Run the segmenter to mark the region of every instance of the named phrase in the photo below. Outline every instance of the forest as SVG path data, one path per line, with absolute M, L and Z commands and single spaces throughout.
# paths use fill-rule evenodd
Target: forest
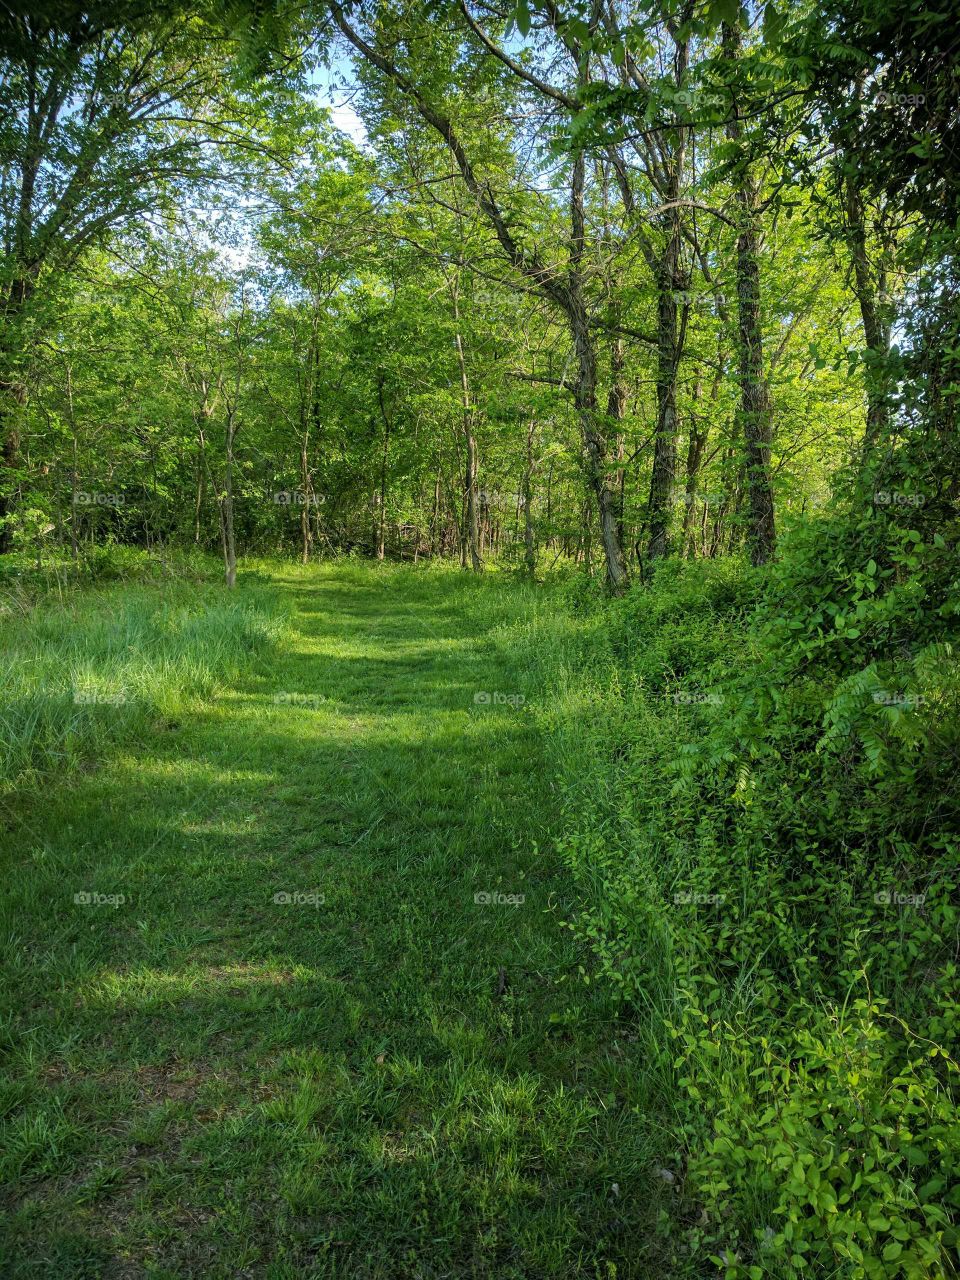
M 0 913 L 0 1276 L 28 1277 L 588 1280 L 933 1280 L 960 1274 L 960 259 L 960 32 L 947 0 L 111 0 L 0 4 Z

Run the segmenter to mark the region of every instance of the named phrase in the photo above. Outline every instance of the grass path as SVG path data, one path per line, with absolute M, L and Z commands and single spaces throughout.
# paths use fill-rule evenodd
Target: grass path
M 650 1125 L 643 1122 L 643 1065 L 605 997 L 575 979 L 581 958 L 562 926 L 569 889 L 549 850 L 553 808 L 533 718 L 516 705 L 477 693 L 538 697 L 498 628 L 533 607 L 531 596 L 513 583 L 406 569 L 328 568 L 278 571 L 276 584 L 294 604 L 290 643 L 274 662 L 184 722 L 157 726 L 148 739 L 75 782 L 54 783 L 5 821 L 7 963 L 5 1119 L 6 1243 L 0 1274 L 15 1276 L 303 1277 L 644 1277 L 664 1260 L 656 1235 L 657 1197 L 670 1191 L 651 1174 Z M 120 905 L 74 903 L 82 892 L 124 896 Z M 521 904 L 475 901 L 477 894 L 524 897 Z

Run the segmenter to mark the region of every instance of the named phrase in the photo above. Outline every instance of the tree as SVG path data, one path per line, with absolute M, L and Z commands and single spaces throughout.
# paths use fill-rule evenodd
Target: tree
M 11 546 L 10 516 L 17 485 L 26 368 L 37 334 L 57 295 L 86 250 L 163 213 L 176 197 L 226 177 L 225 157 L 254 154 L 262 149 L 251 125 L 251 96 L 237 93 L 230 78 L 219 29 L 198 15 L 188 20 L 176 4 L 150 11 L 124 1 L 4 15 L 0 83 L 0 430 L 3 463 L 0 478 L 0 551 Z
M 567 323 L 578 369 L 572 391 L 582 432 L 588 481 L 596 499 L 608 581 L 613 591 L 623 590 L 627 580 L 626 564 L 618 528 L 616 495 L 606 465 L 606 443 L 597 404 L 597 354 L 586 293 L 584 272 L 586 244 L 585 198 L 586 164 L 582 151 L 573 155 L 568 181 L 568 225 L 565 264 L 547 264 L 533 245 L 523 243 L 514 233 L 501 196 L 496 195 L 491 176 L 480 176 L 465 135 L 444 107 L 425 92 L 395 59 L 400 40 L 417 37 L 410 29 L 412 14 L 404 13 L 408 28 L 393 32 L 393 52 L 389 55 L 375 46 L 379 35 L 374 28 L 366 37 L 349 22 L 341 6 L 334 4 L 331 12 L 338 27 L 361 56 L 401 92 L 428 125 L 444 140 L 469 194 L 488 223 L 512 269 L 560 310 Z M 577 73 L 582 80 L 587 70 L 582 58 Z

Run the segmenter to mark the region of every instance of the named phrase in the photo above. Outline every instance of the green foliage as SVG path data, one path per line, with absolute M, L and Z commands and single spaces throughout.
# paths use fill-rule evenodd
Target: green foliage
M 685 674 L 695 671 L 700 677 L 713 663 L 732 656 L 728 647 L 736 641 L 737 624 L 753 607 L 761 586 L 760 575 L 735 556 L 717 562 L 666 560 L 657 565 L 654 590 L 639 586 L 610 609 L 609 632 L 614 651 L 620 659 L 632 659 L 631 669 L 654 694 L 666 692 L 672 684 L 683 688 Z
M 230 937 L 298 951 L 294 1016 L 230 1031 L 269 1053 L 322 1039 L 324 1060 L 224 1125 L 226 1145 L 193 1135 L 218 1160 L 279 1177 L 266 1204 L 297 1219 L 289 1252 L 268 1257 L 243 1234 L 227 1266 L 366 1275 L 650 1274 L 933 1280 L 958 1266 L 957 974 L 960 866 L 960 498 L 957 49 L 945 0 L 907 10 L 897 0 L 702 4 L 383 3 L 319 9 L 169 3 L 0 16 L 0 657 L 0 795 L 17 804 L 63 773 L 56 804 L 105 838 L 84 771 L 111 801 L 163 799 L 166 874 L 180 878 L 192 780 L 208 808 L 194 864 L 215 886 L 203 919 L 159 908 L 110 946 L 38 910 L 63 865 L 78 865 L 72 826 L 47 828 L 16 886 L 44 943 L 9 950 L 31 1010 L 43 1006 L 46 954 L 56 955 L 61 996 L 84 965 L 85 999 L 143 1004 L 145 1028 L 199 985 L 212 1005 L 220 973 L 194 960 L 224 909 L 213 827 L 253 842 L 255 869 Z M 533 782 L 546 791 L 559 874 L 537 918 L 565 917 L 564 961 L 553 966 L 555 935 L 525 926 L 549 963 L 532 975 L 502 920 L 479 949 L 498 974 L 484 1066 L 477 1068 L 475 918 L 438 920 L 435 888 L 474 860 L 537 881 L 542 833 L 529 858 Z M 287 847 L 314 865 L 314 827 L 369 918 L 346 922 L 328 951 L 321 931 L 266 926 L 251 895 Z M 9 1083 L 4 1172 L 22 1185 L 72 1177 L 83 1158 L 75 1113 Z M 222 550 L 233 586 L 234 549 L 300 558 L 284 585 L 308 620 L 290 648 L 287 612 L 257 570 L 225 600 L 209 558 Z M 365 144 L 350 141 L 316 100 L 315 55 L 340 79 L 336 30 L 351 43 Z M 599 1025 L 629 1041 L 633 1078 L 568 1002 L 546 1008 L 577 962 Z M 100 1243 L 70 1237 L 51 1245 L 52 1268 L 100 1271 Z M 44 1047 L 65 1057 L 90 1029 L 65 1008 L 56 1007 Z M 481 581 L 437 567 L 469 552 L 472 515 L 489 569 Z M 631 1241 L 651 1198 L 644 1177 L 670 1188 L 640 1259 Z M 141 1113 L 127 1139 L 161 1145 L 175 1107 Z M 611 602 L 597 566 L 622 556 L 635 585 Z M 396 910 L 395 868 L 426 869 L 419 900 Z M 106 1161 L 71 1202 L 76 1209 L 126 1176 Z M 396 1000 L 382 1036 L 407 1039 L 395 1062 L 362 1029 Z M 357 943 L 370 990 L 346 996 L 341 966 Z M 358 563 L 367 554 L 432 562 L 421 577 Z M 250 811 L 238 817 L 207 777 L 213 760 Z M 435 1007 L 433 983 L 463 957 L 457 991 Z M 430 1124 L 403 1100 L 425 1072 Z M 133 787 L 124 762 L 146 743 L 150 766 Z M 197 1055 L 207 1028 L 199 1014 L 186 1031 Z M 277 663 L 291 683 L 264 700 Z M 24 1069 L 42 1060 L 31 1029 Z M 576 1158 L 574 1137 L 603 1140 Z M 239 757 L 260 762 L 249 787 Z
M 673 1136 L 684 1166 L 683 1199 L 701 1223 L 680 1230 L 694 1256 L 712 1257 L 729 1277 L 822 1275 L 934 1277 L 954 1248 L 960 1213 L 956 1108 L 960 1084 L 953 1055 L 960 1025 L 956 995 L 960 824 L 951 780 L 958 722 L 960 682 L 951 641 L 953 588 L 937 599 L 938 554 L 915 561 L 910 577 L 848 572 L 838 531 L 847 527 L 852 547 L 878 516 L 799 528 L 769 582 L 734 562 L 662 565 L 652 584 L 593 614 L 556 662 L 556 700 L 541 717 L 563 779 L 567 826 L 559 848 L 581 891 L 582 908 L 568 923 L 594 953 L 598 973 L 675 1054 L 663 1071 L 677 1108 Z M 870 613 L 865 633 L 836 640 L 838 615 L 847 634 L 862 604 Z M 904 654 L 902 636 L 926 618 L 922 645 Z M 915 547 L 883 524 L 884 537 L 891 547 Z
M 682 1025 L 673 1029 L 680 1080 L 695 1108 L 709 1108 L 713 1123 L 689 1126 L 693 1149 L 686 1173 L 711 1222 L 698 1237 L 699 1247 L 719 1247 L 713 1258 L 730 1280 L 746 1280 L 756 1274 L 798 1277 L 808 1272 L 869 1277 L 935 1277 L 955 1250 L 960 1202 L 960 1119 L 956 1105 L 960 1069 L 943 1048 L 905 1030 L 902 1041 L 892 1034 L 883 999 L 853 998 L 834 1010 L 815 1010 L 798 1002 L 789 1043 L 739 1023 L 715 1022 L 706 1012 L 687 1013 Z

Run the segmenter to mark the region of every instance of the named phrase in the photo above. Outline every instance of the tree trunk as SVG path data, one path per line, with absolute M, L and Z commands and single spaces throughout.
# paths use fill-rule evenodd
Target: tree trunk
M 535 579 L 537 563 L 535 536 L 532 509 L 532 478 L 534 466 L 533 448 L 535 429 L 535 423 L 532 419 L 528 425 L 527 436 L 526 463 L 523 482 L 524 520 L 524 554 L 526 570 L 531 579 Z
M 0 350 L 0 451 L 0 554 L 7 554 L 13 547 L 13 531 L 11 520 L 15 507 L 17 492 L 16 474 L 19 466 L 21 441 L 19 417 L 27 399 L 26 389 L 16 370 L 15 362 L 18 344 L 13 332 L 34 292 L 34 281 L 25 272 L 12 281 L 5 291 L 0 320 L 5 331 Z
M 67 363 L 65 369 L 65 380 L 67 397 L 68 419 L 71 429 L 71 508 L 70 531 L 72 560 L 76 563 L 79 558 L 78 550 L 77 509 L 78 485 L 78 443 L 74 410 L 72 375 L 71 366 Z
M 625 357 L 623 340 L 617 337 L 611 345 L 610 360 L 610 382 L 607 405 L 607 415 L 614 431 L 614 454 L 618 463 L 623 463 L 625 455 L 625 442 L 622 426 L 626 413 L 628 395 L 625 379 Z M 613 480 L 616 495 L 618 535 L 621 547 L 625 546 L 624 529 L 625 485 L 626 473 L 622 465 L 618 469 Z
M 233 410 L 227 410 L 225 432 L 226 452 L 223 496 L 221 502 L 221 524 L 226 586 L 231 589 L 235 587 L 236 579 L 236 558 L 233 499 L 234 444 L 236 431 Z
M 78 516 L 77 509 L 78 487 L 78 446 L 75 432 L 72 439 L 71 493 L 71 513 L 70 528 L 72 558 L 75 564 L 79 560 L 78 545 Z
M 680 263 L 680 222 L 675 209 L 672 213 L 668 239 L 660 263 L 658 281 L 657 417 L 648 509 L 649 532 L 647 558 L 652 562 L 670 553 L 670 519 L 676 473 L 678 426 L 676 400 L 676 379 L 679 356 L 678 343 L 678 310 L 677 295 L 683 282 L 679 275 Z
M 196 494 L 194 508 L 194 543 L 199 546 L 201 534 L 201 523 L 202 509 L 206 494 L 206 474 L 207 464 L 205 450 L 205 434 L 202 425 L 198 424 L 198 466 Z
M 480 548 L 480 541 L 477 494 L 477 477 L 476 442 L 468 422 L 465 422 L 465 463 L 464 488 L 466 503 L 466 527 L 464 541 L 465 555 L 468 549 L 473 572 L 479 572 L 484 568 Z
M 435 480 L 433 510 L 430 529 L 430 551 L 431 559 L 435 557 L 437 550 L 437 541 L 439 528 L 441 471 L 439 465 Z
M 463 431 L 465 447 L 464 493 L 466 506 L 464 535 L 462 540 L 463 552 L 462 566 L 466 569 L 466 555 L 469 550 L 472 571 L 479 572 L 484 568 L 480 550 L 477 493 L 477 475 L 476 444 L 473 432 L 473 415 L 468 376 L 461 334 L 458 327 L 455 337 L 455 341 L 461 386 Z M 458 281 L 452 287 L 454 319 L 459 327 Z
M 383 382 L 381 377 L 378 381 L 378 397 L 384 428 L 384 433 L 379 492 L 379 510 L 376 534 L 375 552 L 377 560 L 383 561 L 385 557 L 386 504 L 388 457 L 390 430 L 390 422 L 386 411 L 383 394 Z
M 310 525 L 310 509 L 313 492 L 310 476 L 308 452 L 309 448 L 309 435 L 305 429 L 301 439 L 300 461 L 301 465 L 301 491 L 303 500 L 301 510 L 302 563 L 308 564 L 313 546 L 313 537 Z
M 867 401 L 867 418 L 862 457 L 865 462 L 876 442 L 886 435 L 889 424 L 889 388 L 885 365 L 890 339 L 889 324 L 882 319 L 877 297 L 877 288 L 871 269 L 866 240 L 865 211 L 861 193 L 852 175 L 845 177 L 845 208 L 848 241 L 854 268 L 854 288 L 862 320 L 866 351 L 864 378 Z
M 583 438 L 587 481 L 596 499 L 608 587 L 615 594 L 623 593 L 629 582 L 620 536 L 618 495 L 606 468 L 606 443 L 597 412 L 597 356 L 583 294 L 582 264 L 586 241 L 586 227 L 584 201 L 585 175 L 585 159 L 582 150 L 574 155 L 570 194 L 570 213 L 571 233 L 567 287 L 564 294 L 564 306 L 577 360 L 578 374 L 574 388 L 574 398 Z
M 553 526 L 552 522 L 553 518 L 552 497 L 554 462 L 553 458 L 551 458 L 547 476 L 546 499 L 546 526 L 548 542 L 552 550 L 553 542 Z
M 617 493 L 606 470 L 606 442 L 599 428 L 597 409 L 597 370 L 596 355 L 585 310 L 579 304 L 571 307 L 569 319 L 578 365 L 578 375 L 574 391 L 575 403 L 583 436 L 587 480 L 597 504 L 608 586 L 615 593 L 623 592 L 629 582 L 619 534 L 619 506 Z
M 695 558 L 695 536 L 694 525 L 700 469 L 708 435 L 707 428 L 701 429 L 696 425 L 691 425 L 687 451 L 683 522 L 683 554 L 688 558 Z
M 740 352 L 739 373 L 744 444 L 748 516 L 747 536 L 752 563 L 758 565 L 765 563 L 774 555 L 776 544 L 774 501 L 771 476 L 772 402 L 764 372 L 759 300 L 759 278 L 756 231 L 752 224 L 738 237 L 737 276 Z
M 757 221 L 758 188 L 748 158 L 744 156 L 740 170 L 736 196 L 739 223 L 736 270 L 738 321 L 740 408 L 743 431 L 747 506 L 747 538 L 752 564 L 764 564 L 774 555 L 776 544 L 774 504 L 770 462 L 773 418 L 773 404 L 764 368 L 760 302 L 759 257 L 759 231 Z M 741 37 L 738 29 L 726 24 L 723 30 L 723 49 L 728 60 L 735 61 L 740 55 Z M 734 108 L 734 115 L 727 125 L 727 138 L 736 145 L 741 142 L 742 130 Z
M 308 563 L 313 552 L 315 540 L 314 531 L 319 538 L 319 516 L 309 463 L 309 450 L 312 424 L 317 427 L 318 437 L 321 429 L 320 408 L 320 356 L 319 327 L 321 304 L 316 296 L 313 301 L 310 336 L 306 356 L 306 366 L 308 371 L 300 390 L 300 420 L 301 442 L 300 459 L 303 506 L 301 519 L 302 563 Z M 311 526 L 311 506 L 314 518 L 314 529 Z

